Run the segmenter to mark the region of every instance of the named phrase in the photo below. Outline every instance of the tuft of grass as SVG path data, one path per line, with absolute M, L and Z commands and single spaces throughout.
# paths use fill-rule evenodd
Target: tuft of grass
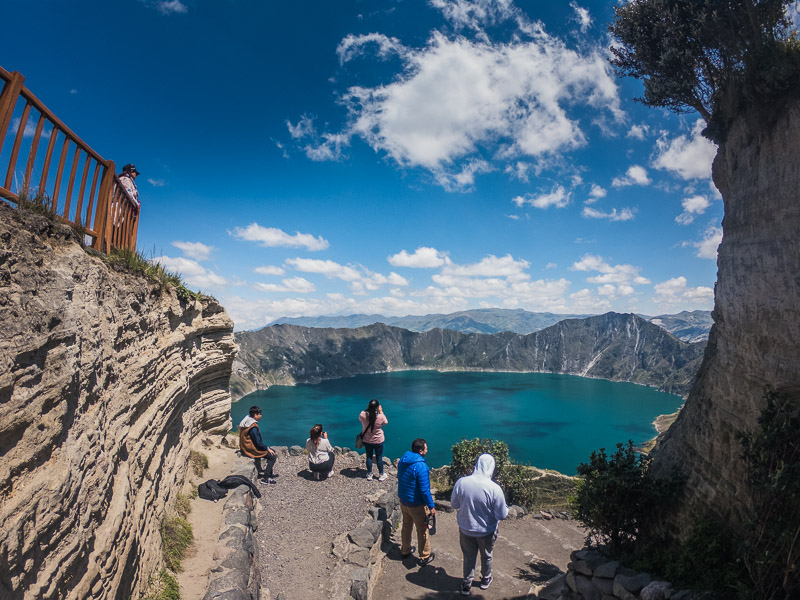
M 113 248 L 105 258 L 106 262 L 113 266 L 121 266 L 127 268 L 130 272 L 144 276 L 158 283 L 163 287 L 174 289 L 179 299 L 185 301 L 196 300 L 202 295 L 187 288 L 181 279 L 179 275 L 165 270 L 161 264 L 152 262 L 137 250 Z
M 190 505 L 191 497 L 188 495 L 179 493 L 176 497 L 174 509 L 177 515 L 182 518 L 186 519 L 191 511 L 191 503 Z
M 190 453 L 190 463 L 193 473 L 198 477 L 202 477 L 204 472 L 209 466 L 208 456 L 202 452 L 191 450 Z
M 179 584 L 173 574 L 166 569 L 162 568 L 156 580 L 150 582 L 149 586 L 150 590 L 141 600 L 181 600 Z
M 162 542 L 162 552 L 167 567 L 174 572 L 180 572 L 182 568 L 181 562 L 185 556 L 186 551 L 193 541 L 193 534 L 191 525 L 186 519 L 179 516 L 166 517 L 162 520 L 160 531 Z
M 28 212 L 42 215 L 52 220 L 56 218 L 56 210 L 47 194 L 37 191 L 35 194 L 26 187 L 19 191 L 17 203 L 18 209 Z

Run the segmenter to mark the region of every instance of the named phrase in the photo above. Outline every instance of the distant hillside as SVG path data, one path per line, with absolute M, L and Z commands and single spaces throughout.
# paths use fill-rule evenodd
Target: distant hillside
M 708 339 L 709 334 L 713 321 L 710 311 L 696 311 L 685 311 L 672 315 L 661 315 L 647 319 L 651 322 L 662 327 L 680 339 L 689 342 L 696 342 Z
M 311 317 L 281 318 L 275 320 L 269 325 L 286 324 L 325 328 L 357 328 L 377 323 L 381 323 L 418 332 L 428 331 L 436 328 L 447 329 L 469 333 L 483 333 L 490 334 L 508 331 L 523 334 L 527 334 L 542 330 L 565 319 L 582 319 L 591 315 L 542 313 L 531 312 L 521 309 L 475 309 L 446 314 L 432 314 L 421 316 L 392 317 L 381 315 L 367 315 L 363 314 Z M 661 315 L 656 317 L 640 316 L 658 325 L 682 340 L 692 342 L 707 339 L 712 322 L 710 311 L 685 311 L 675 315 Z
M 583 319 L 566 319 L 540 331 L 525 335 L 509 332 L 494 334 L 465 333 L 452 330 L 434 329 L 424 332 L 415 332 L 379 323 L 353 329 L 313 328 L 294 325 L 274 325 L 255 332 L 242 332 L 235 334 L 239 349 L 231 385 L 235 397 L 276 384 L 293 384 L 367 373 L 409 369 L 472 369 L 508 371 L 563 373 L 650 385 L 678 394 L 686 394 L 702 359 L 705 343 L 689 344 L 676 338 L 661 328 L 633 314 L 609 313 Z

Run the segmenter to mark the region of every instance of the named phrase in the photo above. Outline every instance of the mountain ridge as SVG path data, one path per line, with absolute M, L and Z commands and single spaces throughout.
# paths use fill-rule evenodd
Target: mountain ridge
M 312 317 L 281 317 L 273 321 L 268 325 L 287 324 L 324 328 L 355 328 L 380 323 L 419 332 L 428 331 L 435 328 L 449 329 L 469 333 L 498 333 L 506 331 L 523 334 L 527 334 L 544 329 L 565 319 L 582 319 L 598 315 L 576 314 L 561 314 L 545 312 L 540 313 L 527 311 L 523 309 L 473 309 L 444 314 L 438 313 L 393 317 L 377 314 L 367 314 L 335 315 Z M 712 323 L 711 312 L 699 310 L 653 316 L 637 315 L 657 325 L 684 341 L 695 342 L 707 339 Z
M 317 328 L 286 324 L 273 325 L 254 332 L 240 332 L 236 334 L 239 351 L 231 381 L 231 391 L 235 398 L 275 384 L 315 383 L 322 380 L 361 374 L 411 369 L 473 370 L 560 373 L 643 384 L 681 395 L 686 393 L 699 366 L 705 346 L 704 342 L 691 344 L 677 339 L 662 328 L 632 314 L 607 313 L 583 319 L 566 319 L 542 330 L 525 335 L 511 332 L 492 334 L 467 333 L 437 328 L 424 332 L 416 332 L 380 323 L 357 328 Z

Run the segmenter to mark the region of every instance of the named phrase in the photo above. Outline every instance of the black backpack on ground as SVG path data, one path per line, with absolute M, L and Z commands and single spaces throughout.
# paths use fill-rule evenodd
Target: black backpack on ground
M 200 498 L 216 501 L 227 496 L 228 490 L 221 486 L 220 486 L 218 480 L 210 479 L 205 482 L 200 484 L 198 487 L 198 494 Z

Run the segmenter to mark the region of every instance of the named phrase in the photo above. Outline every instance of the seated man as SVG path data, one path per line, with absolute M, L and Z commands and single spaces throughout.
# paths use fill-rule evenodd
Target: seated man
M 257 406 L 252 406 L 249 411 L 249 415 L 243 418 L 239 425 L 239 439 L 240 449 L 243 455 L 253 458 L 257 469 L 259 482 L 265 484 L 275 484 L 273 469 L 276 459 L 276 455 L 274 451 L 263 443 L 258 424 L 262 416 L 262 410 Z

